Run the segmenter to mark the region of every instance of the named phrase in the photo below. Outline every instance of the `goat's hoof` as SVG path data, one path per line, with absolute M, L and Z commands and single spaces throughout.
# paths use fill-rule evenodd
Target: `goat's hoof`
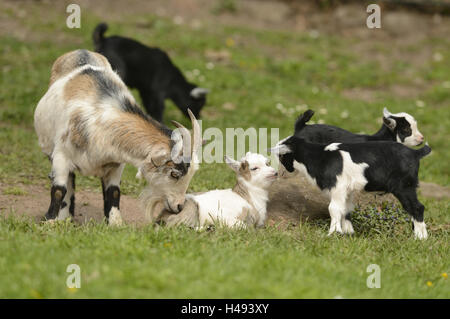
M 117 208 L 113 207 L 110 212 L 108 222 L 110 226 L 119 226 L 123 225 L 123 221 L 121 217 L 120 211 Z

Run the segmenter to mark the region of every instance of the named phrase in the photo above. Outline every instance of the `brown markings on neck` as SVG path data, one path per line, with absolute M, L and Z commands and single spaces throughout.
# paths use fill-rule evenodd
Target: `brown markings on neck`
M 96 92 L 96 85 L 94 79 L 90 76 L 86 74 L 78 74 L 71 79 L 65 84 L 64 89 L 64 97 L 65 101 L 76 100 L 91 101 L 93 102 L 96 98 L 97 93 Z
M 244 199 L 252 206 L 253 206 L 250 195 L 248 192 L 247 188 L 243 186 L 239 180 L 240 179 L 238 179 L 235 185 L 232 189 L 233 193 L 234 192 Z
M 105 128 L 105 132 L 111 139 L 113 145 L 123 151 L 143 159 L 147 158 L 151 149 L 156 148 L 163 150 L 168 154 L 170 154 L 170 138 L 162 131 L 157 127 L 142 117 L 136 114 L 125 112 L 121 112 L 120 117 L 110 122 Z

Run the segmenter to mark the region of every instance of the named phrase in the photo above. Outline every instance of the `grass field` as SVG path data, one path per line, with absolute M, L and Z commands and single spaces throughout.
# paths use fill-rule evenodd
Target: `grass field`
M 419 197 L 426 207 L 425 218 L 431 237 L 425 242 L 414 240 L 409 223 L 402 221 L 392 228 L 387 220 L 373 225 L 373 230 L 357 231 L 365 228 L 362 222 L 356 223 L 357 235 L 352 237 L 326 236 L 327 222 L 306 222 L 285 231 L 272 226 L 264 229 L 231 231 L 223 229 L 200 233 L 185 229 L 157 229 L 151 226 L 110 228 L 103 224 L 91 223 L 80 227 L 69 223 L 42 225 L 14 215 L 0 220 L 0 297 L 23 298 L 284 298 L 428 298 L 450 298 L 449 279 L 444 278 L 450 269 L 449 232 L 449 199 L 437 200 Z M 217 23 L 198 28 L 174 23 L 171 19 L 143 13 L 110 21 L 109 34 L 128 35 L 148 44 L 166 49 L 176 64 L 198 84 L 212 90 L 203 114 L 203 128 L 252 127 L 280 128 L 280 139 L 291 133 L 294 118 L 305 105 L 317 111 L 314 120 L 344 127 L 350 131 L 373 133 L 379 128 L 382 108 L 387 105 L 391 112 L 408 112 L 418 119 L 420 129 L 433 149 L 433 154 L 421 162 L 420 180 L 449 186 L 450 170 L 448 140 L 450 129 L 450 39 L 430 36 L 408 44 L 367 40 L 366 54 L 359 53 L 360 39 L 323 33 L 318 36 L 307 32 L 278 31 Z M 28 16 L 6 5 L 2 10 L 3 18 L 12 22 L 11 29 L 0 32 L 0 180 L 19 201 L 27 197 L 19 190 L 22 184 L 48 185 L 49 162 L 39 149 L 33 126 L 33 111 L 48 85 L 50 68 L 54 60 L 63 53 L 78 48 L 92 49 L 91 33 L 96 24 L 103 20 L 96 12 L 83 12 L 82 29 L 66 29 L 64 8 L 59 12 L 51 6 L 28 3 L 23 8 Z M 200 191 L 233 186 L 234 174 L 224 164 L 202 164 L 188 191 Z M 122 193 L 137 196 L 144 185 L 135 179 L 136 169 L 127 165 L 122 182 Z M 66 267 L 70 264 L 80 264 L 82 275 L 82 289 L 68 289 Z M 366 267 L 377 263 L 381 268 L 381 289 L 368 289 Z M 77 189 L 89 189 L 100 194 L 99 180 L 81 176 L 77 181 Z M 174 105 L 167 101 L 165 123 L 172 119 L 190 125 Z M 206 51 L 227 51 L 230 57 L 212 64 Z M 415 55 L 420 56 L 425 47 L 432 58 L 416 63 Z M 45 13 L 46 20 L 30 19 L 30 12 Z M 370 98 L 362 98 L 353 92 L 365 92 Z M 371 57 L 385 56 L 383 61 Z

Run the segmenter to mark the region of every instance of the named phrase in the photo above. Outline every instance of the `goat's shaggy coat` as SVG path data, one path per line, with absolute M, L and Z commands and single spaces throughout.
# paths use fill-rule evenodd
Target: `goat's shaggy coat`
M 418 183 L 418 174 L 420 159 L 432 151 L 428 145 L 418 150 L 411 149 L 399 143 L 383 141 L 360 143 L 333 143 L 329 145 L 312 144 L 296 136 L 292 136 L 280 141 L 272 151 L 278 152 L 280 161 L 286 170 L 290 172 L 296 170 L 302 172 L 312 184 L 316 185 L 321 190 L 329 194 L 331 201 L 329 207 L 329 212 L 331 217 L 330 234 L 336 232 L 353 233 L 353 227 L 347 215 L 353 210 L 352 193 L 359 191 L 391 193 L 398 198 L 405 210 L 412 216 L 414 229 L 416 237 L 423 239 L 427 237 L 426 225 L 423 221 L 424 206 L 417 199 L 416 190 Z
M 95 29 L 93 33 L 93 38 L 96 51 L 106 56 L 115 71 L 117 71 L 125 83 L 132 88 L 136 88 L 139 92 L 146 110 L 156 120 L 161 121 L 165 105 L 164 100 L 169 97 L 183 113 L 188 116 L 187 107 L 193 112 L 194 116 L 198 117 L 201 109 L 205 103 L 208 90 L 187 82 L 180 70 L 174 65 L 167 54 L 158 48 L 150 48 L 132 39 L 117 36 L 113 36 L 105 38 L 104 34 L 107 29 L 107 24 L 101 23 Z
M 312 110 L 308 110 L 299 116 L 295 124 L 295 136 L 302 138 L 311 143 L 328 144 L 336 142 L 345 143 L 359 143 L 369 141 L 396 141 L 407 146 L 415 146 L 419 145 L 423 142 L 424 138 L 418 129 L 416 120 L 410 115 L 404 112 L 395 114 L 390 113 L 385 107 L 383 114 L 383 124 L 379 131 L 372 135 L 360 134 L 355 134 L 338 127 L 324 124 L 317 124 L 305 125 L 310 120 L 314 113 Z
M 197 166 L 196 162 L 174 160 L 174 156 L 179 159 L 183 150 L 183 143 L 191 143 L 192 158 L 196 158 L 195 151 L 200 145 L 199 126 L 191 112 L 190 114 L 194 131 L 192 144 L 190 134 L 185 128 L 178 124 L 182 134 L 178 134 L 176 139 L 171 139 L 172 131 L 144 114 L 140 109 L 119 76 L 114 72 L 105 57 L 97 53 L 81 50 L 77 50 L 59 57 L 54 64 L 52 69 L 49 89 L 40 101 L 35 111 L 35 127 L 41 148 L 52 162 L 52 171 L 50 175 L 52 180 L 51 203 L 46 219 L 65 219 L 74 213 L 74 176 L 75 169 L 84 175 L 93 175 L 101 178 L 103 190 L 105 215 L 112 224 L 122 223 L 119 209 L 120 193 L 120 181 L 125 162 L 136 166 L 149 182 L 149 186 L 164 198 L 166 207 L 170 211 L 177 212 L 181 210 L 185 200 L 184 195 L 190 180 Z

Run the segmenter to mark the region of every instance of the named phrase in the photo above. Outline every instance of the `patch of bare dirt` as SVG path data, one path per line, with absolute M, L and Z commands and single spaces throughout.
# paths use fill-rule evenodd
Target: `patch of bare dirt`
M 36 185 L 15 185 L 15 187 L 23 191 L 24 195 L 5 195 L 10 187 L 4 184 L 0 184 L 0 213 L 7 215 L 13 214 L 30 216 L 37 221 L 40 221 L 47 211 L 50 201 L 50 191 L 48 187 Z M 102 193 L 84 190 L 77 190 L 75 196 L 76 196 L 75 215 L 75 221 L 81 225 L 92 219 L 99 222 L 104 218 L 103 209 L 103 202 Z M 144 214 L 141 210 L 137 199 L 127 196 L 121 196 L 120 208 L 121 208 L 123 220 L 127 223 L 132 224 L 145 224 L 145 219 Z
M 328 218 L 328 199 L 315 189 L 310 186 L 305 180 L 294 177 L 288 178 L 281 178 L 274 183 L 269 194 L 268 215 L 268 224 L 284 227 L 298 224 L 301 220 L 323 218 Z M 22 195 L 9 195 L 11 186 L 0 183 L 0 213 L 6 215 L 14 214 L 30 216 L 38 222 L 46 213 L 50 200 L 48 187 L 36 185 L 14 185 L 14 188 L 19 189 Z M 79 224 L 83 224 L 90 220 L 100 222 L 103 218 L 103 202 L 101 193 L 86 190 L 76 191 L 76 198 L 75 221 Z M 130 196 L 122 195 L 120 204 L 123 220 L 128 224 L 145 225 L 147 222 L 138 200 Z M 431 198 L 440 199 L 450 198 L 450 188 L 431 183 L 421 182 L 419 190 L 422 196 Z M 391 195 L 362 194 L 355 198 L 355 203 L 361 206 L 374 205 L 389 202 L 397 203 L 396 199 Z

